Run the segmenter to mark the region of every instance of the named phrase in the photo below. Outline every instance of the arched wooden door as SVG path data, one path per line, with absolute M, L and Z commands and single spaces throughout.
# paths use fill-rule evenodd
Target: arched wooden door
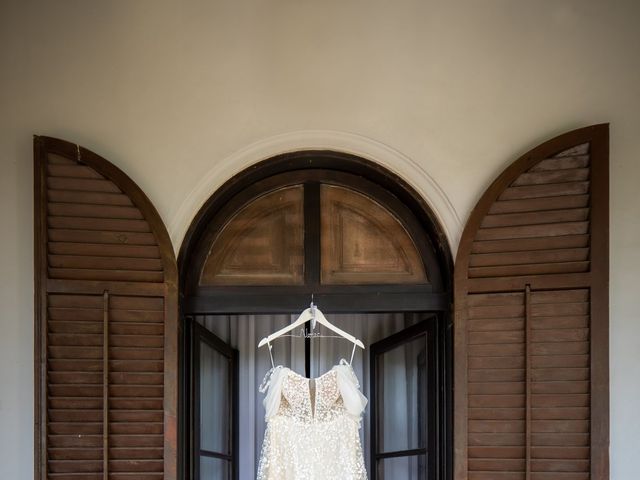
M 355 156 L 329 151 L 306 151 L 278 156 L 251 167 L 226 183 L 205 204 L 191 226 L 180 253 L 181 303 L 187 337 L 184 360 L 185 436 L 185 474 L 197 480 L 203 479 L 199 467 L 215 457 L 222 473 L 214 478 L 238 478 L 237 423 L 225 408 L 239 388 L 231 382 L 239 351 L 239 363 L 248 365 L 249 351 L 255 351 L 259 338 L 244 346 L 230 334 L 211 343 L 229 342 L 226 367 L 207 377 L 199 367 L 197 355 L 189 351 L 204 335 L 201 326 L 218 317 L 232 317 L 234 322 L 246 321 L 239 317 L 257 315 L 264 324 L 270 315 L 300 313 L 312 301 L 326 313 L 334 315 L 362 315 L 360 322 L 372 325 L 386 314 L 400 315 L 406 325 L 372 338 L 364 354 L 370 395 L 370 440 L 365 438 L 370 478 L 380 479 L 409 476 L 427 480 L 443 480 L 450 475 L 451 451 L 447 442 L 451 432 L 451 262 L 447 242 L 431 210 L 406 183 L 381 167 Z M 202 449 L 200 439 L 209 427 L 200 421 L 199 411 L 203 396 L 199 383 L 214 383 L 228 392 L 216 423 L 223 423 L 229 434 L 218 450 Z M 404 404 L 391 405 L 389 391 L 399 384 L 389 373 L 394 370 L 411 373 L 410 399 L 405 402 L 415 407 L 416 416 L 393 416 Z M 415 434 L 410 440 L 393 439 L 391 424 L 401 425 L 403 418 Z M 304 340 L 305 376 L 311 376 L 311 341 Z M 258 387 L 244 383 L 239 390 L 253 392 Z M 263 327 L 253 323 L 248 335 Z M 239 476 L 250 479 L 252 472 L 245 471 Z
M 483 195 L 470 216 L 458 250 L 455 271 L 455 480 L 599 480 L 608 478 L 608 414 L 608 125 L 596 125 L 564 134 L 530 151 L 505 170 Z
M 170 239 L 159 215 L 149 200 L 130 178 L 106 160 L 75 144 L 48 137 L 34 137 L 35 225 L 35 478 L 65 480 L 120 480 L 134 478 L 140 480 L 173 480 L 177 478 L 177 375 L 178 367 L 177 268 Z

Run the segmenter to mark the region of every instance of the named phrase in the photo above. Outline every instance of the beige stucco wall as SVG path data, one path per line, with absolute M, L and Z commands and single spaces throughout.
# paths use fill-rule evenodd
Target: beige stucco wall
M 640 2 L 575 0 L 393 0 L 58 0 L 54 1 L 0 0 L 0 295 L 0 479 L 32 478 L 33 399 L 32 172 L 31 135 L 54 135 L 89 147 L 122 168 L 146 191 L 168 225 L 176 248 L 199 203 L 232 173 L 272 152 L 304 147 L 324 146 L 358 152 L 374 157 L 407 178 L 435 206 L 455 248 L 461 226 L 483 190 L 501 170 L 523 152 L 558 133 L 591 123 L 611 122 L 611 389 L 612 479 L 634 479 L 640 471 L 639 349 L 640 337 L 638 274 L 640 267 L 640 225 L 636 185 L 640 179 Z

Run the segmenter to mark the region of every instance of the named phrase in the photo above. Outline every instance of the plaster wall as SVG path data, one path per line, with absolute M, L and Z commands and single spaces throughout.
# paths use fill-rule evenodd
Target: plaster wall
M 528 149 L 557 134 L 592 123 L 611 122 L 611 479 L 635 479 L 640 468 L 637 446 L 640 439 L 640 383 L 636 369 L 640 361 L 637 280 L 640 269 L 640 224 L 636 186 L 640 177 L 640 28 L 640 3 L 634 1 L 558 0 L 394 0 L 112 0 L 104 2 L 80 0 L 0 0 L 0 283 L 0 479 L 29 479 L 33 470 L 33 325 L 32 134 L 51 135 L 78 143 L 102 155 L 123 169 L 145 190 L 167 224 L 177 251 L 185 230 L 202 201 L 236 171 L 275 152 L 320 146 L 359 153 L 379 161 L 406 178 L 431 203 L 445 227 L 454 253 L 463 224 L 480 195 L 503 168 Z

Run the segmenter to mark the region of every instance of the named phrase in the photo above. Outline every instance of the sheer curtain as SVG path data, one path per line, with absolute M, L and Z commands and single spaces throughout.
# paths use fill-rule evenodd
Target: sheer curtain
M 199 323 L 239 351 L 239 434 L 240 438 L 239 469 L 239 480 L 254 480 L 265 428 L 264 411 L 262 404 L 263 394 L 258 392 L 258 388 L 271 365 L 267 346 L 257 350 L 259 340 L 296 319 L 297 315 L 210 315 L 195 317 Z M 406 358 L 407 352 L 403 351 L 389 361 L 385 360 L 385 421 L 396 438 L 403 438 L 402 444 L 414 444 L 413 440 L 417 435 L 417 404 L 415 388 L 416 360 Z M 330 322 L 362 340 L 366 347 L 415 323 L 418 317 L 399 313 L 377 314 L 324 314 Z M 311 377 L 317 377 L 339 362 L 341 358 L 350 359 L 353 345 L 347 340 L 321 337 L 311 339 Z M 304 338 L 284 337 L 273 341 L 273 354 L 276 365 L 282 364 L 304 375 Z M 369 382 L 369 349 L 362 350 L 357 347 L 352 366 L 360 382 L 363 393 L 370 399 Z M 370 409 L 366 408 L 361 433 L 367 468 L 370 464 Z M 387 478 L 415 479 L 414 473 L 402 465 L 387 471 Z M 202 410 L 219 411 L 220 407 L 213 396 L 211 405 L 201 404 Z M 318 324 L 317 331 L 324 335 L 334 335 Z M 387 378 L 394 378 L 394 384 L 387 386 Z M 394 372 L 386 372 L 386 368 L 393 368 Z

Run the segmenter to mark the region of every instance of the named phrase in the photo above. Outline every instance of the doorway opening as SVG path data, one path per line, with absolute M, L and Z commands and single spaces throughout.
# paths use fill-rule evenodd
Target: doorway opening
M 333 324 L 363 340 L 366 349 L 357 352 L 352 364 L 368 403 L 360 432 L 369 479 L 447 480 L 451 475 L 451 362 L 451 302 L 452 263 L 447 241 L 431 210 L 410 186 L 389 171 L 369 161 L 348 154 L 326 151 L 306 151 L 282 155 L 259 163 L 227 181 L 203 207 L 189 229 L 179 256 L 182 332 L 181 429 L 181 470 L 185 478 L 197 480 L 252 480 L 255 476 L 265 424 L 260 385 L 271 364 L 268 351 L 257 349 L 258 340 L 293 321 L 313 300 Z M 342 359 L 351 357 L 351 344 L 334 338 L 286 338 L 272 345 L 275 361 L 307 377 L 319 377 Z

